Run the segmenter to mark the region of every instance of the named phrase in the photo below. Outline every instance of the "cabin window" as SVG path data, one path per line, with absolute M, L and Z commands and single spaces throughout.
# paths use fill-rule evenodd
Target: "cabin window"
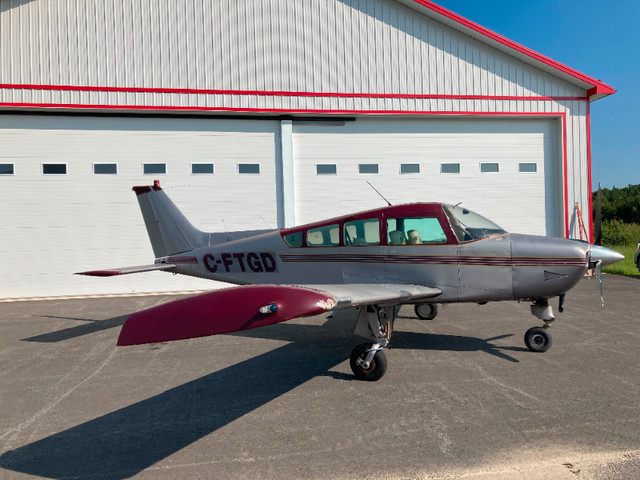
M 296 232 L 294 233 L 288 234 L 283 236 L 283 238 L 286 244 L 290 247 L 295 247 L 293 248 L 302 247 L 303 241 L 303 233 L 301 232 Z
M 339 245 L 339 224 L 333 224 L 310 229 L 307 232 L 306 238 L 307 246 L 312 247 L 331 246 L 335 246 Z
M 499 163 L 495 163 L 494 162 L 490 163 L 481 163 L 480 166 L 481 173 L 498 173 L 499 171 Z
M 359 164 L 359 173 L 362 174 L 378 174 L 379 172 L 379 168 L 378 164 Z
M 519 163 L 519 173 L 537 173 L 537 164 L 535 163 Z
M 441 174 L 460 174 L 460 164 L 458 163 L 442 163 L 441 166 Z
M 337 165 L 335 164 L 316 164 L 316 174 L 319 175 L 333 175 L 337 174 Z
M 143 173 L 146 174 L 155 174 L 153 175 L 161 174 L 165 174 L 167 173 L 166 164 L 164 163 L 146 163 L 144 164 L 143 165 Z
M 96 175 L 117 175 L 117 164 L 113 163 L 94 163 L 93 166 L 93 173 Z
M 420 164 L 416 163 L 415 164 L 403 163 L 400 167 L 400 173 L 403 174 L 419 174 L 420 172 Z
M 364 219 L 345 222 L 344 231 L 344 244 L 356 246 L 379 245 L 380 243 L 379 221 L 376 217 L 372 219 Z
M 438 219 L 434 217 L 412 217 L 408 218 L 391 218 L 387 220 L 387 238 L 389 245 L 412 245 L 435 244 L 442 244 L 447 242 L 447 237 Z
M 238 166 L 238 173 L 241 174 L 259 174 L 260 172 L 260 164 L 256 163 L 239 163 Z
M 214 175 L 214 163 L 191 163 L 191 174 L 196 175 Z
M 42 173 L 45 175 L 67 175 L 67 164 L 42 164 Z
M 0 164 L 0 175 L 14 175 L 14 164 L 10 163 L 4 163 Z

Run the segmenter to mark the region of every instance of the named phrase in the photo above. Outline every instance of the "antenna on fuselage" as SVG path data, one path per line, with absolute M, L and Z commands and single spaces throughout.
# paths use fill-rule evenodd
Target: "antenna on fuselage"
M 368 181 L 365 182 L 388 204 L 388 206 L 392 206 L 392 205 L 377 189 Z

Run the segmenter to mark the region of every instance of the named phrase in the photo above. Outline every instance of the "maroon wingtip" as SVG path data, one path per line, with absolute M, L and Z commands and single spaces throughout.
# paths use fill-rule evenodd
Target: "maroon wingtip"
M 116 345 L 122 346 L 180 340 L 227 333 L 270 325 L 298 317 L 320 314 L 328 309 L 328 304 L 333 304 L 334 300 L 322 292 L 298 287 L 266 285 L 252 285 L 218 290 L 169 302 L 134 313 L 125 321 Z M 277 305 L 277 310 L 272 313 L 261 313 L 260 308 L 267 305 Z

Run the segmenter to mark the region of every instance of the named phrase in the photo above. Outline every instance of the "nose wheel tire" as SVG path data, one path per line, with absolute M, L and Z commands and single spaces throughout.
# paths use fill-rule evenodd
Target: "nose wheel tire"
M 364 364 L 368 354 L 373 344 L 365 343 L 355 347 L 350 356 L 350 365 L 354 374 L 358 379 L 368 381 L 377 381 L 385 374 L 387 367 L 387 361 L 386 356 L 382 350 L 378 350 L 371 361 L 369 367 L 365 368 Z
M 525 344 L 530 351 L 535 352 L 545 352 L 551 347 L 552 343 L 552 339 L 550 334 L 545 328 L 541 327 L 531 327 L 525 334 L 524 338 Z
M 414 310 L 417 317 L 422 320 L 434 320 L 438 313 L 438 309 L 436 304 L 422 303 L 414 305 Z

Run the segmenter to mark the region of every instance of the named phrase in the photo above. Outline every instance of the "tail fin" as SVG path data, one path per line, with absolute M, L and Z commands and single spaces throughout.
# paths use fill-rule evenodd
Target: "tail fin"
M 133 188 L 138 200 L 154 253 L 157 258 L 186 252 L 208 244 L 209 234 L 196 229 L 181 212 L 161 188 L 158 181 L 154 181 L 154 186 L 138 186 Z

